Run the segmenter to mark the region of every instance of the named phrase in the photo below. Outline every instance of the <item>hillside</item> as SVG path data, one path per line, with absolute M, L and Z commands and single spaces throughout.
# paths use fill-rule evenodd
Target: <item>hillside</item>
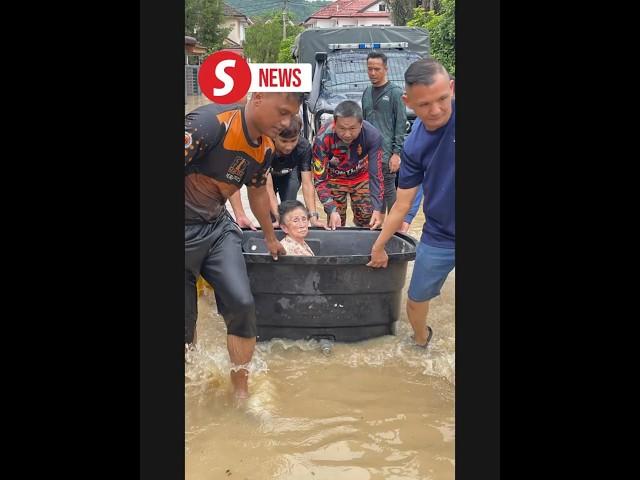
M 276 11 L 282 11 L 284 0 L 225 0 L 225 2 L 250 17 L 256 17 L 269 12 Z M 302 22 L 312 14 L 324 6 L 333 2 L 329 1 L 316 1 L 312 2 L 303 0 L 294 0 L 292 1 L 287 1 L 287 10 L 293 14 L 298 22 Z

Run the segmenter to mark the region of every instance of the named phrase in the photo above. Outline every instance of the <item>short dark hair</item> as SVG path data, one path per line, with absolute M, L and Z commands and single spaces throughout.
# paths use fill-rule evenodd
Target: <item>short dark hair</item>
M 297 200 L 286 200 L 281 203 L 278 207 L 278 211 L 280 218 L 279 223 L 286 223 L 285 220 L 286 215 L 296 209 L 301 208 L 305 211 L 307 218 L 309 217 L 309 213 L 307 209 L 304 204 Z
M 302 104 L 302 103 L 304 99 L 304 92 L 264 92 L 262 93 L 269 94 L 276 94 L 280 95 L 284 94 L 285 95 L 287 99 L 295 100 L 298 104 Z M 246 95 L 249 95 L 252 99 L 254 94 L 259 92 L 250 92 Z
M 359 104 L 352 100 L 344 100 L 337 105 L 333 113 L 334 121 L 339 118 L 354 117 L 361 123 L 363 119 L 363 115 L 362 110 Z
M 409 66 L 405 72 L 405 82 L 406 86 L 411 86 L 415 84 L 419 84 L 429 86 L 435 82 L 435 77 L 439 74 L 448 76 L 448 73 L 442 64 L 441 64 L 432 58 L 424 58 L 416 61 Z
M 388 65 L 387 64 L 387 56 L 382 52 L 371 51 L 367 56 L 367 61 L 370 59 L 376 59 L 378 58 L 382 60 L 384 66 Z
M 296 100 L 299 105 L 302 104 L 304 97 L 304 93 L 302 92 L 284 92 L 289 100 L 290 99 Z
M 302 126 L 302 121 L 297 113 L 296 115 L 292 116 L 291 121 L 288 127 L 283 130 L 279 135 L 281 137 L 285 139 L 289 139 L 297 137 L 300 135 Z

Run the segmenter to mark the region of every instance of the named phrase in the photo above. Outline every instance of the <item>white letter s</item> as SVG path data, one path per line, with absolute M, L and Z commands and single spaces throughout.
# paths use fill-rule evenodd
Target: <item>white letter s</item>
M 215 69 L 215 76 L 225 84 L 223 88 L 213 88 L 213 96 L 225 96 L 232 90 L 234 85 L 234 81 L 232 77 L 227 74 L 224 70 L 228 67 L 235 67 L 236 60 L 232 59 L 226 59 L 228 60 L 223 60 L 217 65 Z

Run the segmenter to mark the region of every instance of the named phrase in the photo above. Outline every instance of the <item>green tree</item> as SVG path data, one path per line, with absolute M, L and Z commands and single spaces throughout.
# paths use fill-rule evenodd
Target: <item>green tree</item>
M 223 17 L 222 10 L 223 2 L 220 0 L 185 0 L 185 35 L 195 37 L 200 44 L 204 45 L 207 49 L 207 55 L 223 47 L 223 42 L 231 29 L 223 26 Z
M 407 23 L 408 26 L 413 26 L 426 28 L 429 32 L 431 49 L 431 56 L 443 64 L 451 76 L 455 76 L 455 0 L 439 0 L 440 11 L 437 13 L 433 10 L 427 11 L 421 7 L 414 9 L 414 15 Z
M 415 0 L 387 0 L 387 4 L 391 13 L 392 21 L 395 26 L 405 26 L 407 22 L 411 17 L 413 8 L 415 7 Z
M 295 40 L 295 36 L 303 30 L 303 28 L 297 28 L 295 34 L 290 36 L 289 33 L 289 29 L 287 29 L 287 37 L 285 40 L 281 40 L 279 53 L 278 56 L 278 63 L 295 63 L 295 61 L 292 57 L 291 51 Z
M 280 57 L 284 63 L 291 62 L 290 51 L 285 59 L 286 52 L 281 53 L 281 48 L 283 29 L 283 21 L 282 12 L 272 12 L 271 14 L 255 19 L 254 24 L 247 28 L 244 49 L 246 56 L 250 58 L 253 63 L 275 63 L 281 61 Z M 303 29 L 293 24 L 293 17 L 291 13 L 287 13 L 287 23 L 286 30 L 287 36 L 284 42 L 292 42 L 294 37 Z M 291 43 L 288 44 L 290 49 Z
M 427 11 L 434 10 L 436 14 L 440 13 L 441 7 L 440 3 L 441 4 L 440 0 L 421 0 L 422 7 Z

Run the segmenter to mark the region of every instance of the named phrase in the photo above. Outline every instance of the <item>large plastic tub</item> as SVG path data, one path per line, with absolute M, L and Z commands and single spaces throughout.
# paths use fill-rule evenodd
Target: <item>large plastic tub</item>
M 412 237 L 397 233 L 387 242 L 386 250 L 389 256 L 389 263 L 386 269 L 375 269 L 365 266 L 369 261 L 371 248 L 379 233 L 365 228 L 340 228 L 334 231 L 313 228 L 305 239 L 316 255 L 312 257 L 281 256 L 275 262 L 267 252 L 262 233 L 258 231 L 244 230 L 243 250 L 256 307 L 258 342 L 275 338 L 302 339 L 325 339 L 341 342 L 353 342 L 395 333 L 395 324 L 400 315 L 402 289 L 405 283 L 408 262 L 415 259 L 416 242 Z M 285 235 L 281 230 L 275 230 L 279 240 Z

